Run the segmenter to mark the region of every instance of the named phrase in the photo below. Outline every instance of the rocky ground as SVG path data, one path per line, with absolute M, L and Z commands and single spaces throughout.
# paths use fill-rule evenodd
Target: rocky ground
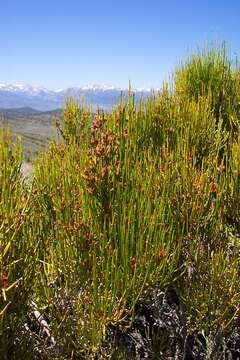
M 206 336 L 202 330 L 197 331 L 190 333 L 187 328 L 187 315 L 184 306 L 180 301 L 174 290 L 164 291 L 155 291 L 137 304 L 135 314 L 132 322 L 130 319 L 125 320 L 124 324 L 109 327 L 106 339 L 102 344 L 98 355 L 93 358 L 88 355 L 78 357 L 74 357 L 74 360 L 92 359 L 97 360 L 112 359 L 110 360 L 140 360 L 144 359 L 153 360 L 202 360 L 206 359 L 211 360 L 235 360 L 240 359 L 240 319 L 236 319 L 235 323 L 230 334 L 226 336 L 219 332 L 211 336 Z M 52 337 L 51 332 L 51 325 L 44 316 L 37 309 L 36 303 L 32 302 L 30 306 L 29 320 L 24 329 L 27 337 L 32 338 L 35 343 L 34 349 L 36 356 L 33 358 L 39 360 L 52 359 L 63 359 L 62 349 L 61 344 Z M 71 306 L 71 299 L 65 294 L 64 298 L 60 298 L 56 295 L 56 302 L 55 306 L 67 306 Z M 103 355 L 107 353 L 111 356 Z
M 189 333 L 186 322 L 187 316 L 183 304 L 181 304 L 175 292 L 171 291 L 164 292 L 156 291 L 149 296 L 143 301 L 138 304 L 134 318 L 130 328 L 110 327 L 107 341 L 112 344 L 113 352 L 113 359 L 124 359 L 139 360 L 143 359 L 154 360 L 160 359 L 169 360 L 202 360 L 206 359 L 217 360 L 235 360 L 240 359 L 240 318 L 236 321 L 231 333 L 226 338 L 220 332 L 212 336 L 207 337 L 201 329 L 193 333 Z
M 23 162 L 21 167 L 21 171 L 24 178 L 28 178 L 27 179 L 31 177 L 33 169 L 32 171 L 32 164 L 29 162 Z

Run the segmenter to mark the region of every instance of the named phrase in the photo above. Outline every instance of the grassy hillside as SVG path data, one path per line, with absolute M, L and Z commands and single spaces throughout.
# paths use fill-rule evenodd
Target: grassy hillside
M 54 119 L 61 117 L 60 111 L 56 110 L 57 111 L 42 112 L 29 108 L 21 108 L 17 109 L 0 109 L 0 127 L 11 128 L 11 133 L 15 136 L 19 135 L 22 140 L 24 158 L 27 159 L 35 157 L 38 152 L 43 151 L 47 144 L 57 136 L 56 131 L 53 125 Z
M 238 63 L 232 63 L 224 49 L 211 49 L 194 55 L 176 70 L 173 83 L 164 85 L 160 94 L 154 94 L 146 100 L 136 102 L 130 89 L 128 98 L 121 98 L 118 106 L 109 113 L 99 112 L 93 116 L 90 110 L 68 100 L 63 111 L 62 144 L 51 143 L 44 154 L 36 160 L 32 183 L 24 183 L 20 170 L 22 159 L 20 144 L 12 144 L 10 136 L 5 132 L 1 132 L 0 151 L 0 233 L 1 239 L 0 272 L 1 285 L 0 308 L 0 348 L 3 359 L 84 359 L 122 359 L 124 355 L 102 344 L 112 326 L 121 328 L 132 320 L 139 302 L 157 289 L 164 290 L 173 289 L 184 306 L 186 328 L 182 333 L 183 349 L 186 336 L 200 330 L 216 345 L 216 335 L 222 338 L 231 331 L 239 315 L 240 295 L 239 291 L 240 173 L 240 140 L 239 135 L 240 121 L 240 68 Z M 157 349 L 160 358 L 168 359 L 161 337 Z

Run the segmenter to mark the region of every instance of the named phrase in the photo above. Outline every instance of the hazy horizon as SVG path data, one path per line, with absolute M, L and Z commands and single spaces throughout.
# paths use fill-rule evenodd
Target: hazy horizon
M 55 92 L 59 92 L 72 88 L 77 88 L 85 90 L 90 90 L 100 88 L 98 89 L 113 90 L 128 90 L 129 86 L 129 82 L 124 86 L 115 86 L 114 84 L 102 83 L 96 83 L 80 84 L 73 86 L 66 87 L 56 88 L 55 89 L 44 86 L 39 86 L 35 84 L 25 83 L 21 82 L 17 83 L 10 83 L 0 82 L 0 90 L 4 88 L 6 85 L 6 87 L 10 86 L 15 87 L 19 87 L 20 90 L 22 86 L 23 87 L 28 88 L 47 90 Z M 131 87 L 136 90 L 139 91 L 143 90 L 141 91 L 159 90 L 162 86 L 156 87 L 138 87 L 134 86 L 134 84 L 130 82 Z

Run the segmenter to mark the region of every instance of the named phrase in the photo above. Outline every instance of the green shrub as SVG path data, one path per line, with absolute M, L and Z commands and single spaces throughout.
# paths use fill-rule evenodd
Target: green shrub
M 237 285 L 239 261 L 239 191 L 238 88 L 239 68 L 233 66 L 224 49 L 212 50 L 195 55 L 176 71 L 173 89 L 165 85 L 159 95 L 153 94 L 147 99 L 136 102 L 130 88 L 128 97 L 122 97 L 118 106 L 110 112 L 92 110 L 69 99 L 63 109 L 63 127 L 57 125 L 63 140 L 59 143 L 52 143 L 45 152 L 36 159 L 33 179 L 26 184 L 21 177 L 21 150 L 18 144 L 13 145 L 8 134 L 2 132 L 0 144 L 0 173 L 1 299 L 1 346 L 3 355 L 18 347 L 29 359 L 34 357 L 32 339 L 29 343 L 23 330 L 29 311 L 29 304 L 32 299 L 51 325 L 51 335 L 61 349 L 61 356 L 66 359 L 81 355 L 90 358 L 97 352 L 110 324 L 122 324 L 127 317 L 133 316 L 136 303 L 148 292 L 156 288 L 174 287 L 183 300 L 189 313 L 189 331 L 203 329 L 210 334 L 221 328 L 223 332 L 229 329 L 237 313 L 240 299 Z M 17 332 L 18 338 L 17 344 L 11 340 Z M 42 351 L 50 338 L 41 343 Z

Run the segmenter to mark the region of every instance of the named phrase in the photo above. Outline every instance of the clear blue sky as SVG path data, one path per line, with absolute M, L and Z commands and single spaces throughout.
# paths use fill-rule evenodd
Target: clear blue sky
M 135 0 L 8 0 L 0 0 L 0 82 L 30 84 L 54 89 L 96 83 L 104 83 L 120 86 L 128 86 L 128 80 L 132 82 L 135 87 L 160 87 L 162 82 L 174 68 L 178 62 L 198 46 L 202 46 L 207 42 L 225 40 L 232 52 L 239 54 L 240 46 L 240 0 Z

